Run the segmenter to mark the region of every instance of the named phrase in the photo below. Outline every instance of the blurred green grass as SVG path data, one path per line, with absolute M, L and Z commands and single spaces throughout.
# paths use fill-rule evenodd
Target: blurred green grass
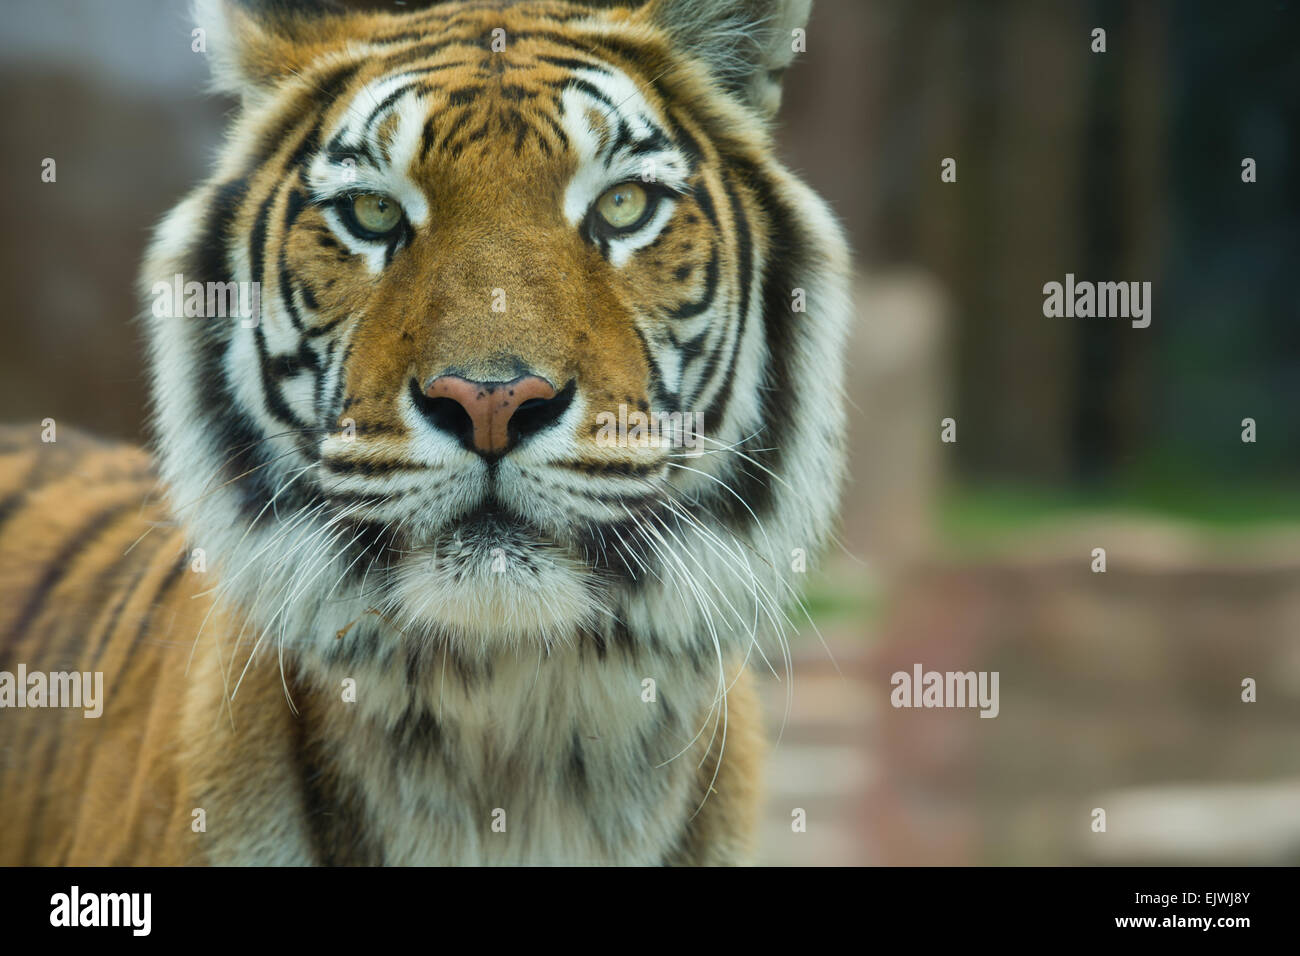
M 824 575 L 817 575 L 812 578 L 802 600 L 805 610 L 818 626 L 873 619 L 880 605 L 876 595 L 867 587 L 853 587 L 851 583 L 839 581 Z M 806 624 L 807 620 L 797 607 L 788 612 L 796 625 Z
M 946 555 L 977 561 L 1015 550 L 1025 539 L 1092 518 L 1143 524 L 1170 524 L 1185 528 L 1211 540 L 1237 540 L 1249 551 L 1253 535 L 1278 532 L 1300 534 L 1300 485 L 1182 475 L 1173 481 L 1169 476 L 1151 476 L 1091 487 L 1006 483 L 954 483 L 945 490 L 936 506 L 937 558 Z M 802 605 L 819 630 L 867 636 L 887 602 L 865 564 L 845 557 L 810 575 L 802 594 Z M 795 626 L 807 632 L 807 617 L 793 602 L 786 611 Z
M 1005 484 L 967 485 L 954 488 L 943 496 L 939 509 L 939 530 L 944 541 L 960 546 L 1000 542 L 1007 537 L 1066 519 L 1097 513 L 1141 519 L 1160 519 L 1190 524 L 1212 533 L 1254 532 L 1275 526 L 1300 525 L 1300 490 L 1293 484 L 1250 482 L 1198 481 L 1185 479 L 1179 482 L 1141 480 L 1086 489 Z

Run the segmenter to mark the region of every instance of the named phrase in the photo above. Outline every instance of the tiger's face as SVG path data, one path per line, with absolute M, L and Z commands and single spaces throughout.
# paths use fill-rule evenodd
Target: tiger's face
M 781 49 L 748 33 L 756 77 L 713 70 L 681 33 L 700 26 L 671 3 L 599 11 L 570 3 L 450 4 L 404 15 L 252 13 L 246 3 L 208 4 L 227 81 L 244 105 L 215 179 L 183 203 L 161 227 L 144 278 L 258 285 L 256 316 L 152 318 L 157 416 L 165 474 L 194 537 L 214 540 L 229 595 L 283 626 L 333 637 L 370 612 L 400 632 L 434 633 L 471 648 L 637 631 L 685 642 L 703 626 L 743 632 L 780 611 L 790 550 L 815 548 L 827 529 L 839 466 L 838 337 L 843 327 L 843 240 L 818 202 L 774 162 L 765 121 Z

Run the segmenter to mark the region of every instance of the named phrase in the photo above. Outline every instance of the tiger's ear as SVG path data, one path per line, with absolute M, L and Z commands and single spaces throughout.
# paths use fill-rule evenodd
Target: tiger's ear
M 676 45 L 707 64 L 718 81 L 766 117 L 774 116 L 780 103 L 782 75 L 797 53 L 803 49 L 803 32 L 809 16 L 812 0 L 654 0 L 646 10 L 651 19 L 670 35 Z
M 254 98 L 276 80 L 303 68 L 325 49 L 338 44 L 343 15 L 347 11 L 338 0 L 192 0 L 194 26 L 205 31 L 207 52 L 211 62 L 212 84 L 216 91 L 235 95 L 245 99 Z

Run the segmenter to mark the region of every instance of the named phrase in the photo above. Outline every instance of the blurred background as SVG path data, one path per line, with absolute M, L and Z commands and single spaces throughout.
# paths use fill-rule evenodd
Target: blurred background
M 852 469 L 839 544 L 808 584 L 812 627 L 796 642 L 793 710 L 782 729 L 785 687 L 769 684 L 774 738 L 762 859 L 779 864 L 1300 863 L 1300 155 L 1300 17 L 1293 2 L 816 0 L 806 48 L 788 77 L 779 138 L 785 158 L 831 202 L 850 232 L 858 258 L 857 323 L 849 353 Z M 232 103 L 203 94 L 206 60 L 192 50 L 183 0 L 25 0 L 9 5 L 0 45 L 0 170 L 11 227 L 0 232 L 0 397 L 6 421 L 56 421 L 140 440 L 147 408 L 132 284 L 151 224 L 207 172 Z M 1081 280 L 1152 282 L 1152 325 L 1141 330 L 1120 319 L 1044 318 L 1042 286 L 1069 273 Z M 989 721 L 972 710 L 891 708 L 891 673 L 923 669 L 1000 672 L 1000 716 Z M 40 181 L 45 157 L 57 160 L 57 183 Z M 940 181 L 943 159 L 956 159 L 956 182 Z M 956 421 L 956 442 L 940 441 L 942 419 Z M 1242 702 L 1243 679 L 1257 681 L 1257 702 Z M 1242 442 L 1243 418 L 1255 419 L 1258 440 Z M 791 829 L 794 808 L 807 811 L 806 833 Z M 1242 182 L 1244 158 L 1256 161 L 1257 182 Z M 1093 832 L 1094 808 L 1107 810 L 1106 832 Z M 1106 549 L 1106 572 L 1093 572 L 1094 548 Z M 1091 51 L 1097 27 L 1106 30 L 1106 53 Z

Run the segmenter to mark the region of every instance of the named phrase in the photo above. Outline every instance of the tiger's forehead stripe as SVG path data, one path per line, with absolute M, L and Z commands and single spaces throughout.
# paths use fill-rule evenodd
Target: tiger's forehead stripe
M 427 52 L 430 57 L 455 56 L 453 63 L 407 64 L 407 54 L 369 66 L 358 79 L 360 86 L 348 92 L 334 107 L 330 152 L 352 152 L 374 161 L 376 149 L 372 130 L 412 102 L 430 102 L 418 154 L 421 164 L 435 151 L 457 159 L 471 143 L 490 143 L 495 150 L 508 142 L 518 155 L 526 143 L 535 142 L 546 157 L 569 147 L 568 136 L 559 118 L 564 114 L 563 94 L 572 89 L 582 90 L 598 107 L 603 120 L 619 119 L 610 141 L 612 148 L 628 148 L 635 152 L 668 149 L 676 121 L 667 118 L 664 97 L 634 71 L 595 57 L 589 48 L 581 51 L 582 56 L 556 55 L 550 39 L 521 44 L 515 49 L 496 53 L 486 48 L 479 36 L 471 48 L 455 40 Z M 692 156 L 698 152 L 693 136 L 681 136 L 680 148 Z
M 383 192 L 398 198 L 415 228 L 427 224 L 428 202 L 415 171 L 436 156 L 443 161 L 458 161 L 471 146 L 480 162 L 509 149 L 518 158 L 526 144 L 537 143 L 542 161 L 564 154 L 577 165 L 563 199 L 563 215 L 575 227 L 601 193 L 619 180 L 638 179 L 660 183 L 676 193 L 687 189 L 701 156 L 696 138 L 683 133 L 652 85 L 609 62 L 599 62 L 589 50 L 556 49 L 552 38 L 523 41 L 508 52 L 477 44 L 472 50 L 454 36 L 432 54 L 435 60 L 451 60 L 454 70 L 445 62 L 405 63 L 393 73 L 390 59 L 363 71 L 352 89 L 327 110 L 328 145 L 312 162 L 308 183 L 317 201 L 356 191 Z M 617 265 L 623 265 L 633 253 L 651 243 L 672 215 L 672 202 L 663 202 L 649 228 L 633 239 L 601 243 L 602 252 Z M 384 254 L 355 247 L 376 275 L 388 260 Z M 680 146 L 667 130 L 680 133 Z
M 669 60 L 665 49 L 640 34 L 623 35 L 606 21 L 577 36 L 537 28 L 537 4 L 527 14 L 508 8 L 497 11 L 475 10 L 451 17 L 443 8 L 431 8 L 415 20 L 437 20 L 437 39 L 431 41 L 427 34 L 406 30 L 386 36 L 380 33 L 322 60 L 318 68 L 300 71 L 282 90 L 282 102 L 267 126 L 249 145 L 253 153 L 241 150 L 245 170 L 263 170 L 305 114 L 324 119 L 343 102 L 348 102 L 363 86 L 400 73 L 413 81 L 422 78 L 438 79 L 438 89 L 453 89 L 452 105 L 469 99 L 473 85 L 463 81 L 482 81 L 500 72 L 503 57 L 513 58 L 523 49 L 529 62 L 557 67 L 551 79 L 560 80 L 573 68 L 604 69 L 613 64 L 634 77 L 644 72 L 643 86 L 662 105 L 668 101 L 657 88 L 657 74 Z M 589 19 L 561 6 L 543 8 L 558 25 Z M 491 49 L 493 29 L 506 29 L 507 47 L 499 54 Z M 314 144 L 304 141 L 289 166 Z M 549 113 L 541 119 L 557 133 Z

